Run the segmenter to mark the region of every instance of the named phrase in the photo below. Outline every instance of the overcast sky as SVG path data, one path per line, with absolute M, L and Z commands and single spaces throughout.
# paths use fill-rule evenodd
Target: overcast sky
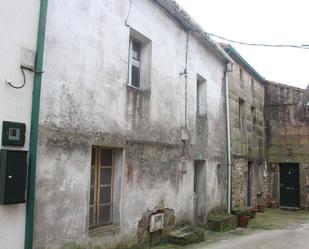
M 255 0 L 257 1 L 243 0 L 176 0 L 207 32 L 216 34 L 230 39 L 253 43 L 282 44 L 293 44 L 298 45 L 309 44 L 309 0 Z M 252 66 L 266 79 L 289 85 L 305 88 L 309 82 L 309 50 L 286 48 L 276 48 L 254 47 L 244 46 L 231 43 L 234 47 L 246 60 Z

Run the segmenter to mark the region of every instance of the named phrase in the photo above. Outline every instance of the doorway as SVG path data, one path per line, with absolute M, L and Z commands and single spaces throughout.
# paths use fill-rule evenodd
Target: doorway
M 201 160 L 195 160 L 194 163 L 194 220 L 196 225 L 203 224 L 204 224 L 205 220 L 206 206 L 206 170 L 205 161 Z
M 299 164 L 297 163 L 280 163 L 280 206 L 287 207 L 294 207 L 298 208 L 300 204 L 299 189 Z

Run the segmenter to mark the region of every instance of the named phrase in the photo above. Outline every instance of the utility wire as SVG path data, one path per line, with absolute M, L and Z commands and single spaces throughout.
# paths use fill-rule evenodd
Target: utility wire
M 258 46 L 269 47 L 286 48 L 290 48 L 305 49 L 309 49 L 309 45 L 301 45 L 283 44 L 273 44 L 255 43 L 250 43 L 238 41 L 226 38 L 225 38 L 221 36 L 206 32 L 207 35 L 210 36 L 218 38 L 222 40 L 224 40 L 233 43 L 250 46 Z
M 26 83 L 26 79 L 24 69 L 26 69 L 26 68 L 22 66 L 20 67 L 22 74 L 23 78 L 23 82 L 20 86 L 16 86 L 12 83 L 9 81 L 7 81 L 7 84 L 11 86 L 12 88 L 16 89 L 20 89 L 24 87 Z
M 131 12 L 132 2 L 132 0 L 129 0 L 129 7 L 127 15 L 125 22 L 125 25 L 128 27 L 130 27 L 129 23 L 128 25 L 128 20 Z

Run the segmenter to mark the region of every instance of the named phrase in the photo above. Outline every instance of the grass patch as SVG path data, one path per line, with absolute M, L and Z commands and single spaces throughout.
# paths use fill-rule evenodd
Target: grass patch
M 295 227 L 300 225 L 303 224 L 309 220 L 309 211 L 299 210 L 294 211 L 290 210 L 272 209 L 267 209 L 265 213 L 257 213 L 256 218 L 251 220 L 250 219 L 249 226 L 251 228 L 270 229 L 281 229 L 291 227 Z
M 161 245 L 154 247 L 150 248 L 153 249 L 180 249 L 184 248 L 184 247 L 180 245 L 168 244 L 161 244 Z

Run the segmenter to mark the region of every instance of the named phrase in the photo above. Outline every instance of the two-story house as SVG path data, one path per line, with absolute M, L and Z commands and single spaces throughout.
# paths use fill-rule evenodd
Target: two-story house
M 25 242 L 28 248 L 53 248 L 75 245 L 99 245 L 106 248 L 120 244 L 145 243 L 150 239 L 149 222 L 155 214 L 163 214 L 165 232 L 176 224 L 205 224 L 208 212 L 217 206 L 227 207 L 227 165 L 225 87 L 224 81 L 226 66 L 231 60 L 224 50 L 208 37 L 198 24 L 174 1 L 148 0 L 95 1 L 48 1 L 42 1 L 40 16 L 38 3 L 23 3 L 23 8 L 16 8 L 9 1 L 3 6 L 17 17 L 22 10 L 23 15 L 12 22 L 4 17 L 0 19 L 3 24 L 10 24 L 10 30 L 23 30 L 16 36 L 12 33 L 4 37 L 6 46 L 0 48 L 2 58 L 11 58 L 4 71 L 0 69 L 0 77 L 13 79 L 1 85 L 1 121 L 12 121 L 26 123 L 26 142 L 23 149 L 27 151 L 29 136 L 35 144 L 35 137 L 29 134 L 32 84 L 33 77 L 42 79 L 40 113 L 38 132 L 38 153 L 36 158 L 30 145 L 30 171 L 33 177 L 29 184 L 28 193 L 34 194 L 35 208 L 31 203 L 31 198 L 27 200 L 27 208 L 24 204 L 0 205 L 0 241 L 3 249 L 21 249 Z M 18 90 L 11 87 L 18 85 L 21 58 L 26 61 L 34 57 L 36 28 L 40 22 L 37 61 L 42 62 L 42 68 L 39 72 L 26 62 L 26 86 Z M 21 47 L 27 47 L 26 54 L 20 57 Z M 18 231 L 18 236 L 5 236 L 12 231 Z M 14 147 L 1 147 L 10 151 Z M 34 211 L 34 221 L 31 215 Z M 33 180 L 36 184 L 35 192 Z

